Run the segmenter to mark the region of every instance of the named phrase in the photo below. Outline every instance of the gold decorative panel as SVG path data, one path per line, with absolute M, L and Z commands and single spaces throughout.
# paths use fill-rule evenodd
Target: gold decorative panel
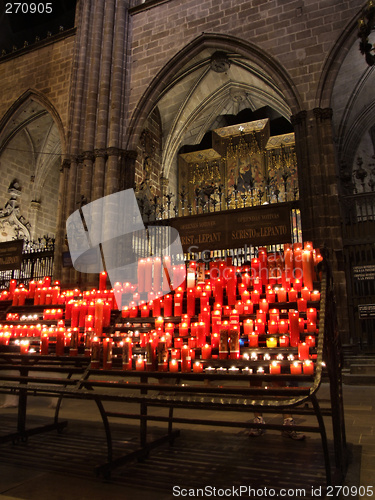
M 257 205 L 267 202 L 284 201 L 290 200 L 295 195 L 298 188 L 296 162 L 293 133 L 270 137 L 269 118 L 252 122 L 212 130 L 212 148 L 179 155 L 179 196 L 183 201 L 183 205 L 192 207 L 194 212 L 205 211 L 212 211 Z M 288 199 L 287 193 L 292 194 Z

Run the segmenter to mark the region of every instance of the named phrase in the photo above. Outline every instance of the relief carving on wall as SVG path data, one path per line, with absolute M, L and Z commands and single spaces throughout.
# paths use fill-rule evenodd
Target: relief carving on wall
M 8 189 L 8 193 L 10 194 L 10 198 L 3 209 L 0 209 L 0 241 L 2 242 L 17 239 L 23 239 L 29 241 L 31 238 L 30 229 L 31 229 L 30 225 L 20 213 L 18 202 L 18 199 L 21 195 L 21 189 L 17 179 L 13 180 Z

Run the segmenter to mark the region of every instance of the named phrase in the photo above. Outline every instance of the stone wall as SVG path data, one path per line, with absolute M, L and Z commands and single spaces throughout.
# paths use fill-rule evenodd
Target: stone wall
M 0 71 L 1 75 L 0 82 L 0 121 L 9 109 L 22 95 L 31 89 L 41 93 L 55 109 L 63 124 L 65 130 L 67 130 L 71 79 L 74 36 L 69 36 L 56 42 L 46 45 L 39 49 L 34 49 L 8 59 L 0 60 Z
M 343 1 L 327 0 L 242 0 L 219 2 L 215 0 L 173 0 L 148 9 L 137 11 L 132 15 L 132 42 L 131 46 L 132 62 L 129 116 L 133 113 L 141 96 L 153 79 L 168 61 L 172 59 L 178 52 L 203 33 L 211 33 L 227 35 L 252 43 L 281 65 L 290 76 L 303 104 L 303 109 L 311 109 L 319 105 L 317 98 L 318 86 L 326 60 L 343 31 L 352 26 L 363 4 L 362 0 Z M 298 111 L 290 103 L 293 113 Z
M 18 201 L 20 213 L 31 226 L 31 234 L 34 239 L 45 235 L 54 236 L 56 232 L 57 210 L 57 203 L 59 188 L 60 171 L 59 170 L 60 158 L 58 158 L 45 174 L 42 182 L 40 195 L 37 200 L 34 197 L 35 167 L 34 159 L 31 154 L 28 155 L 19 151 L 27 151 L 30 145 L 25 136 L 19 134 L 16 138 L 9 143 L 9 146 L 0 157 L 0 208 L 4 207 L 9 198 L 8 188 L 13 180 L 17 179 L 21 188 L 21 195 Z

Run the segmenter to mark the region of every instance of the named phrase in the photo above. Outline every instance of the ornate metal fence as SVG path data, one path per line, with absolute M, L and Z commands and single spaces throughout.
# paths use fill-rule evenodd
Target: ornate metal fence
M 51 276 L 53 271 L 54 251 L 55 240 L 52 238 L 44 237 L 35 242 L 31 242 L 25 241 L 21 267 L 21 270 L 1 271 L 0 274 L 0 289 L 7 289 L 11 279 L 15 279 L 19 282 L 24 283 L 26 286 L 32 280 L 38 280 L 42 279 L 46 276 Z
M 183 220 L 185 216 L 197 215 L 197 221 L 202 213 L 213 215 L 219 217 L 223 212 L 218 210 L 214 205 L 207 203 L 202 211 L 194 212 L 191 210 L 183 210 L 179 212 L 184 216 L 177 217 L 179 207 L 173 204 L 169 195 L 166 204 L 159 203 L 155 200 L 152 210 L 146 210 L 144 205 L 140 203 L 140 209 L 146 226 L 170 226 L 174 227 L 176 219 Z M 256 256 L 257 252 L 257 245 L 252 245 L 250 238 L 248 244 L 240 246 L 237 248 L 230 248 L 220 247 L 219 243 L 216 249 L 207 252 L 196 252 L 193 254 L 185 254 L 185 260 L 198 259 L 209 260 L 213 258 L 223 259 L 230 256 L 235 265 L 240 265 L 245 262 Z M 290 203 L 290 225 L 291 229 L 290 242 L 295 242 L 302 241 L 301 222 L 299 204 L 298 200 Z M 140 238 L 133 242 L 133 248 L 137 255 L 145 257 L 149 255 L 150 248 L 147 240 Z M 240 212 L 244 208 L 254 208 L 255 211 L 264 204 L 257 203 L 250 205 L 237 207 L 236 211 Z M 283 250 L 283 245 L 267 245 L 269 252 L 278 252 Z M 160 240 L 152 242 L 156 248 L 163 248 L 169 244 Z M 233 200 L 231 199 L 225 207 L 229 210 L 232 205 Z M 276 202 L 271 204 L 277 209 L 278 203 Z M 164 232 L 160 231 L 160 238 L 163 238 Z
M 152 200 L 143 192 L 142 185 L 135 189 L 138 200 L 140 209 L 145 222 L 187 216 L 216 212 L 227 210 L 260 206 L 266 204 L 276 204 L 282 202 L 297 202 L 299 198 L 299 193 L 297 185 L 292 190 L 287 190 L 287 177 L 285 177 L 283 183 L 285 184 L 283 193 L 273 185 L 270 178 L 265 179 L 265 185 L 261 188 L 256 188 L 252 185 L 249 185 L 246 190 L 241 190 L 235 185 L 233 191 L 229 196 L 225 196 L 224 190 L 222 186 L 201 189 L 197 187 L 193 200 L 189 197 L 187 192 L 184 188 L 178 195 L 178 199 L 173 193 L 168 193 L 160 197 L 155 196 Z
M 362 350 L 373 350 L 375 346 L 375 218 L 375 192 L 371 191 L 342 197 L 344 251 L 346 268 L 346 275 L 348 286 L 349 316 L 350 320 L 351 342 Z

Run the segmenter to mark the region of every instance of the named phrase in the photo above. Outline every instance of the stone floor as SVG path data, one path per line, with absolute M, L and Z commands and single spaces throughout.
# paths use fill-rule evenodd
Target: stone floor
M 274 488 L 276 492 L 291 487 L 288 498 L 325 498 L 325 475 L 319 435 L 311 434 L 302 443 L 281 437 L 279 432 L 269 431 L 260 438 L 249 438 L 246 431 L 238 429 L 192 425 L 180 425 L 181 434 L 172 447 L 166 444 L 151 451 L 150 456 L 142 462 L 135 461 L 115 470 L 108 481 L 94 475 L 94 468 L 105 458 L 106 446 L 104 433 L 95 405 L 89 402 L 68 400 L 63 403 L 61 417 L 69 422 L 63 433 L 53 432 L 31 436 L 26 443 L 3 443 L 0 447 L 0 499 L 51 500 L 169 500 L 184 496 L 206 498 L 238 498 L 243 486 L 254 490 L 242 489 L 242 498 L 271 498 L 264 489 Z M 349 454 L 349 464 L 345 485 L 349 487 L 342 498 L 371 498 L 370 490 L 364 495 L 355 494 L 358 486 L 375 486 L 375 386 L 345 386 L 344 395 L 346 430 Z M 113 420 L 115 456 L 125 449 L 133 449 L 138 443 L 137 429 L 134 421 L 125 425 Z M 30 425 L 42 425 L 48 416 L 53 417 L 53 410 L 48 407 L 48 401 L 42 398 L 30 398 L 28 416 Z M 16 412 L 15 408 L 0 408 L 0 435 L 14 429 Z M 328 386 L 323 384 L 318 394 L 323 402 L 328 399 Z M 331 452 L 333 453 L 331 423 L 327 416 L 326 423 Z M 280 415 L 267 415 L 267 422 L 280 423 Z M 154 425 L 150 431 L 156 436 L 163 432 L 162 427 Z M 311 417 L 296 417 L 297 423 L 307 423 Z M 241 414 L 231 413 L 232 419 L 243 418 Z M 196 489 L 207 487 L 205 496 Z M 215 417 L 214 412 L 207 412 L 205 417 Z M 4 396 L 0 396 L 0 404 L 4 402 Z M 305 495 L 298 493 L 304 487 Z M 181 488 L 194 489 L 185 492 Z

